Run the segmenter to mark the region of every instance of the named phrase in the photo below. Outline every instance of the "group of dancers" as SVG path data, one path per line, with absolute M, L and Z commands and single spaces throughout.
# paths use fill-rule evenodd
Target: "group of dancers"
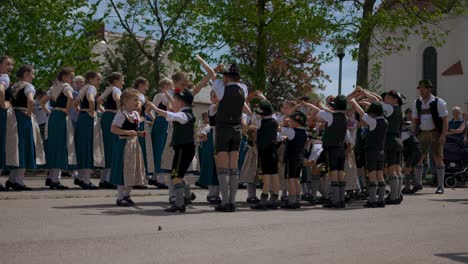
M 32 84 L 36 73 L 32 65 L 22 65 L 16 72 L 17 83 L 9 83 L 15 60 L 8 56 L 0 56 L 0 169 L 10 170 L 9 178 L 2 189 L 30 190 L 23 182 L 26 169 L 46 168 L 50 170 L 45 184 L 52 189 L 68 189 L 59 181 L 62 170 L 78 170 L 74 183 L 84 189 L 117 188 L 117 206 L 132 206 L 131 192 L 133 187 L 149 184 L 164 188 L 163 172 L 168 171 L 169 201 L 173 205 L 165 210 L 171 212 L 184 212 L 195 196 L 184 179 L 197 152 L 200 166 L 198 184 L 208 188 L 207 202 L 215 204 L 215 211 L 236 212 L 236 197 L 239 183 L 247 185 L 248 203 L 252 203 L 251 209 L 259 210 L 300 208 L 300 201 L 305 200 L 314 205 L 320 203 L 327 208 L 345 208 L 348 191 L 358 192 L 368 200 L 364 206 L 373 208 L 402 203 L 404 193 L 413 193 L 423 189 L 420 165 L 425 154 L 415 134 L 421 115 L 432 115 L 419 106 L 413 122 L 405 122 L 402 111 L 403 97 L 393 89 L 380 95 L 358 87 L 350 94 L 328 98 L 325 106 L 320 100 L 312 101 L 307 96 L 282 102 L 277 113 L 269 100 L 259 91 L 249 93 L 247 85 L 242 83 L 238 65 L 219 65 L 213 69 L 200 56 L 196 57 L 207 74 L 199 84 L 194 85 L 183 72 L 174 73 L 171 79 L 165 78 L 158 83 L 159 90 L 151 102 L 145 95 L 149 88 L 149 82 L 140 76 L 131 87 L 123 89 L 126 81 L 121 73 L 115 72 L 107 76 L 108 87 L 99 94 L 102 77 L 98 71 L 88 71 L 84 76 L 84 85 L 76 92 L 72 86 L 75 76 L 74 69 L 66 67 L 59 71 L 56 81 L 40 100 L 41 107 L 49 116 L 42 139 L 41 132 L 33 113 L 36 90 Z M 211 87 L 210 97 L 212 103 L 207 112 L 202 115 L 198 126 L 192 108 L 195 95 L 206 87 Z M 99 187 L 90 182 L 94 169 L 100 169 L 101 179 Z M 79 112 L 75 125 L 69 117 L 71 109 Z M 417 89 L 430 89 L 432 85 L 423 79 Z M 255 192 L 260 182 L 262 190 L 259 200 Z M 386 197 L 386 184 L 390 185 L 390 194 Z M 424 105 L 428 110 L 431 106 L 424 101 Z M 404 156 L 404 171 L 401 165 Z M 316 195 L 320 191 L 322 200 Z

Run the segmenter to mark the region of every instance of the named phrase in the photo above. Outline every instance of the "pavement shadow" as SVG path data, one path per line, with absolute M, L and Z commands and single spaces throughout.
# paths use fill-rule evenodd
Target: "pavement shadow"
M 430 199 L 430 201 L 445 202 L 451 202 L 463 204 L 467 204 L 468 206 L 468 199 Z
M 446 253 L 434 254 L 435 256 L 443 258 L 447 258 L 447 259 L 461 263 L 468 263 L 468 252 L 464 252 L 466 253 Z

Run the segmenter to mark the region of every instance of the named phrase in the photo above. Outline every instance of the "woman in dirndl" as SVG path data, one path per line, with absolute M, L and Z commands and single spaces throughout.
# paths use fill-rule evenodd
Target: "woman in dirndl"
M 12 57 L 7 56 L 3 55 L 5 56 L 0 56 L 0 176 L 5 166 L 6 154 L 5 150 L 6 142 L 7 116 L 7 112 L 10 105 L 10 96 L 6 94 L 7 89 L 10 84 L 10 80 L 9 75 L 12 71 L 14 66 L 14 61 Z M 4 186 L 0 183 L 0 192 L 5 190 Z
M 33 114 L 35 89 L 33 85 L 31 84 L 35 76 L 34 68 L 30 65 L 22 65 L 15 75 L 19 81 L 8 88 L 8 92 L 11 96 L 11 105 L 14 111 L 14 116 L 8 117 L 7 139 L 6 158 L 6 164 L 10 171 L 10 176 L 5 186 L 7 190 L 11 188 L 14 190 L 32 190 L 28 187 L 23 182 L 26 169 L 36 169 L 36 155 L 38 159 L 37 162 L 42 165 L 44 164 L 44 155 L 42 145 L 42 141 L 39 128 Z M 60 183 L 55 184 L 60 186 Z
M 45 151 L 47 162 L 47 166 L 50 170 L 49 176 L 46 181 L 45 185 L 53 188 L 64 189 L 59 183 L 59 179 L 61 174 L 61 170 L 69 170 L 74 168 L 76 164 L 75 148 L 74 141 L 74 129 L 70 118 L 68 117 L 69 111 L 73 104 L 73 89 L 71 85 L 74 78 L 74 69 L 69 67 L 64 67 L 58 74 L 57 81 L 49 90 L 45 96 L 41 99 L 40 103 L 42 108 L 49 116 L 48 122 L 46 126 L 45 145 Z M 52 108 L 52 113 L 45 104 L 49 101 Z
M 120 97 L 122 93 L 122 89 L 124 84 L 124 76 L 120 73 L 114 72 L 109 75 L 107 80 L 110 85 L 98 99 L 99 103 L 104 103 L 105 112 L 102 114 L 100 126 L 101 125 L 104 147 L 105 166 L 101 173 L 101 177 L 99 187 L 105 189 L 115 189 L 114 185 L 110 183 L 110 176 L 112 163 L 113 147 L 118 142 L 118 136 L 111 132 L 111 126 L 114 118 L 120 106 Z
M 75 103 L 80 109 L 77 121 L 75 135 L 75 144 L 77 160 L 78 178 L 74 180 L 78 185 L 84 189 L 89 189 L 92 185 L 90 181 L 92 170 L 97 167 L 102 167 L 104 164 L 102 136 L 97 116 L 97 101 L 96 103 L 97 88 L 100 84 L 102 77 L 98 72 L 92 71 L 88 71 L 85 76 L 85 85 L 81 88 Z
M 146 180 L 145 169 L 144 165 L 143 154 L 139 143 L 137 137 L 144 136 L 144 131 L 138 131 L 138 127 L 140 122 L 140 117 L 137 111 L 140 103 L 139 92 L 132 88 L 126 88 L 121 95 L 121 110 L 115 116 L 112 123 L 111 132 L 118 136 L 119 138 L 113 150 L 113 155 L 111 173 L 111 183 L 117 185 L 118 195 L 116 203 L 119 206 L 131 206 L 135 205 L 130 196 L 131 191 L 133 186 L 145 185 Z

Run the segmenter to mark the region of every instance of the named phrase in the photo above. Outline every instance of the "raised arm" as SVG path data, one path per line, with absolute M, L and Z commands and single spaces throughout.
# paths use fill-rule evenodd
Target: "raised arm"
M 350 102 L 354 109 L 358 112 L 360 116 L 364 116 L 365 112 L 364 111 L 355 99 L 354 98 L 350 100 Z

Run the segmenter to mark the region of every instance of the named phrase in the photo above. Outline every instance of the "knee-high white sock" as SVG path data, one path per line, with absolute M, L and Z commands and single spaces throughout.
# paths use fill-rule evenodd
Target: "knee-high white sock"
M 171 177 L 169 174 L 168 178 L 169 176 L 168 185 L 169 193 L 169 197 L 171 197 L 175 195 L 174 192 L 174 185 L 171 178 L 169 177 Z
M 124 193 L 124 197 L 129 197 L 132 190 L 132 187 L 128 186 L 129 187 L 125 187 L 124 191 L 123 195 Z
M 185 198 L 190 198 L 191 196 L 191 190 L 190 186 L 186 183 L 184 185 L 184 194 Z
M 61 171 L 60 169 L 51 169 L 50 172 L 50 178 L 52 182 L 57 183 L 59 182 L 59 175 Z
M 213 185 L 209 185 L 208 188 L 208 195 L 206 196 L 210 197 L 214 195 L 214 186 Z
M 436 168 L 437 174 L 438 184 L 438 188 L 444 189 L 445 173 L 445 166 L 440 166 Z
M 213 194 L 213 196 L 219 197 L 220 195 L 220 189 L 219 185 L 212 186 L 214 187 Z
M 24 175 L 26 170 L 22 168 L 18 169 L 16 169 L 16 183 L 21 184 L 19 185 L 24 185 Z
M 229 182 L 228 184 L 229 178 L 229 170 L 227 169 L 218 169 L 218 178 L 220 189 L 221 194 L 222 198 L 222 205 L 224 205 L 228 203 L 229 199 Z
M 236 196 L 238 188 L 239 182 L 239 170 L 237 169 L 230 169 L 229 172 L 229 203 L 233 204 L 236 200 Z
M 11 171 L 10 169 L 10 173 L 8 179 L 8 180 L 13 183 L 16 183 L 17 173 L 17 169 L 12 169 Z
M 118 200 L 122 200 L 124 196 L 125 186 L 121 185 L 118 185 L 117 188 L 118 193 L 117 198 Z

